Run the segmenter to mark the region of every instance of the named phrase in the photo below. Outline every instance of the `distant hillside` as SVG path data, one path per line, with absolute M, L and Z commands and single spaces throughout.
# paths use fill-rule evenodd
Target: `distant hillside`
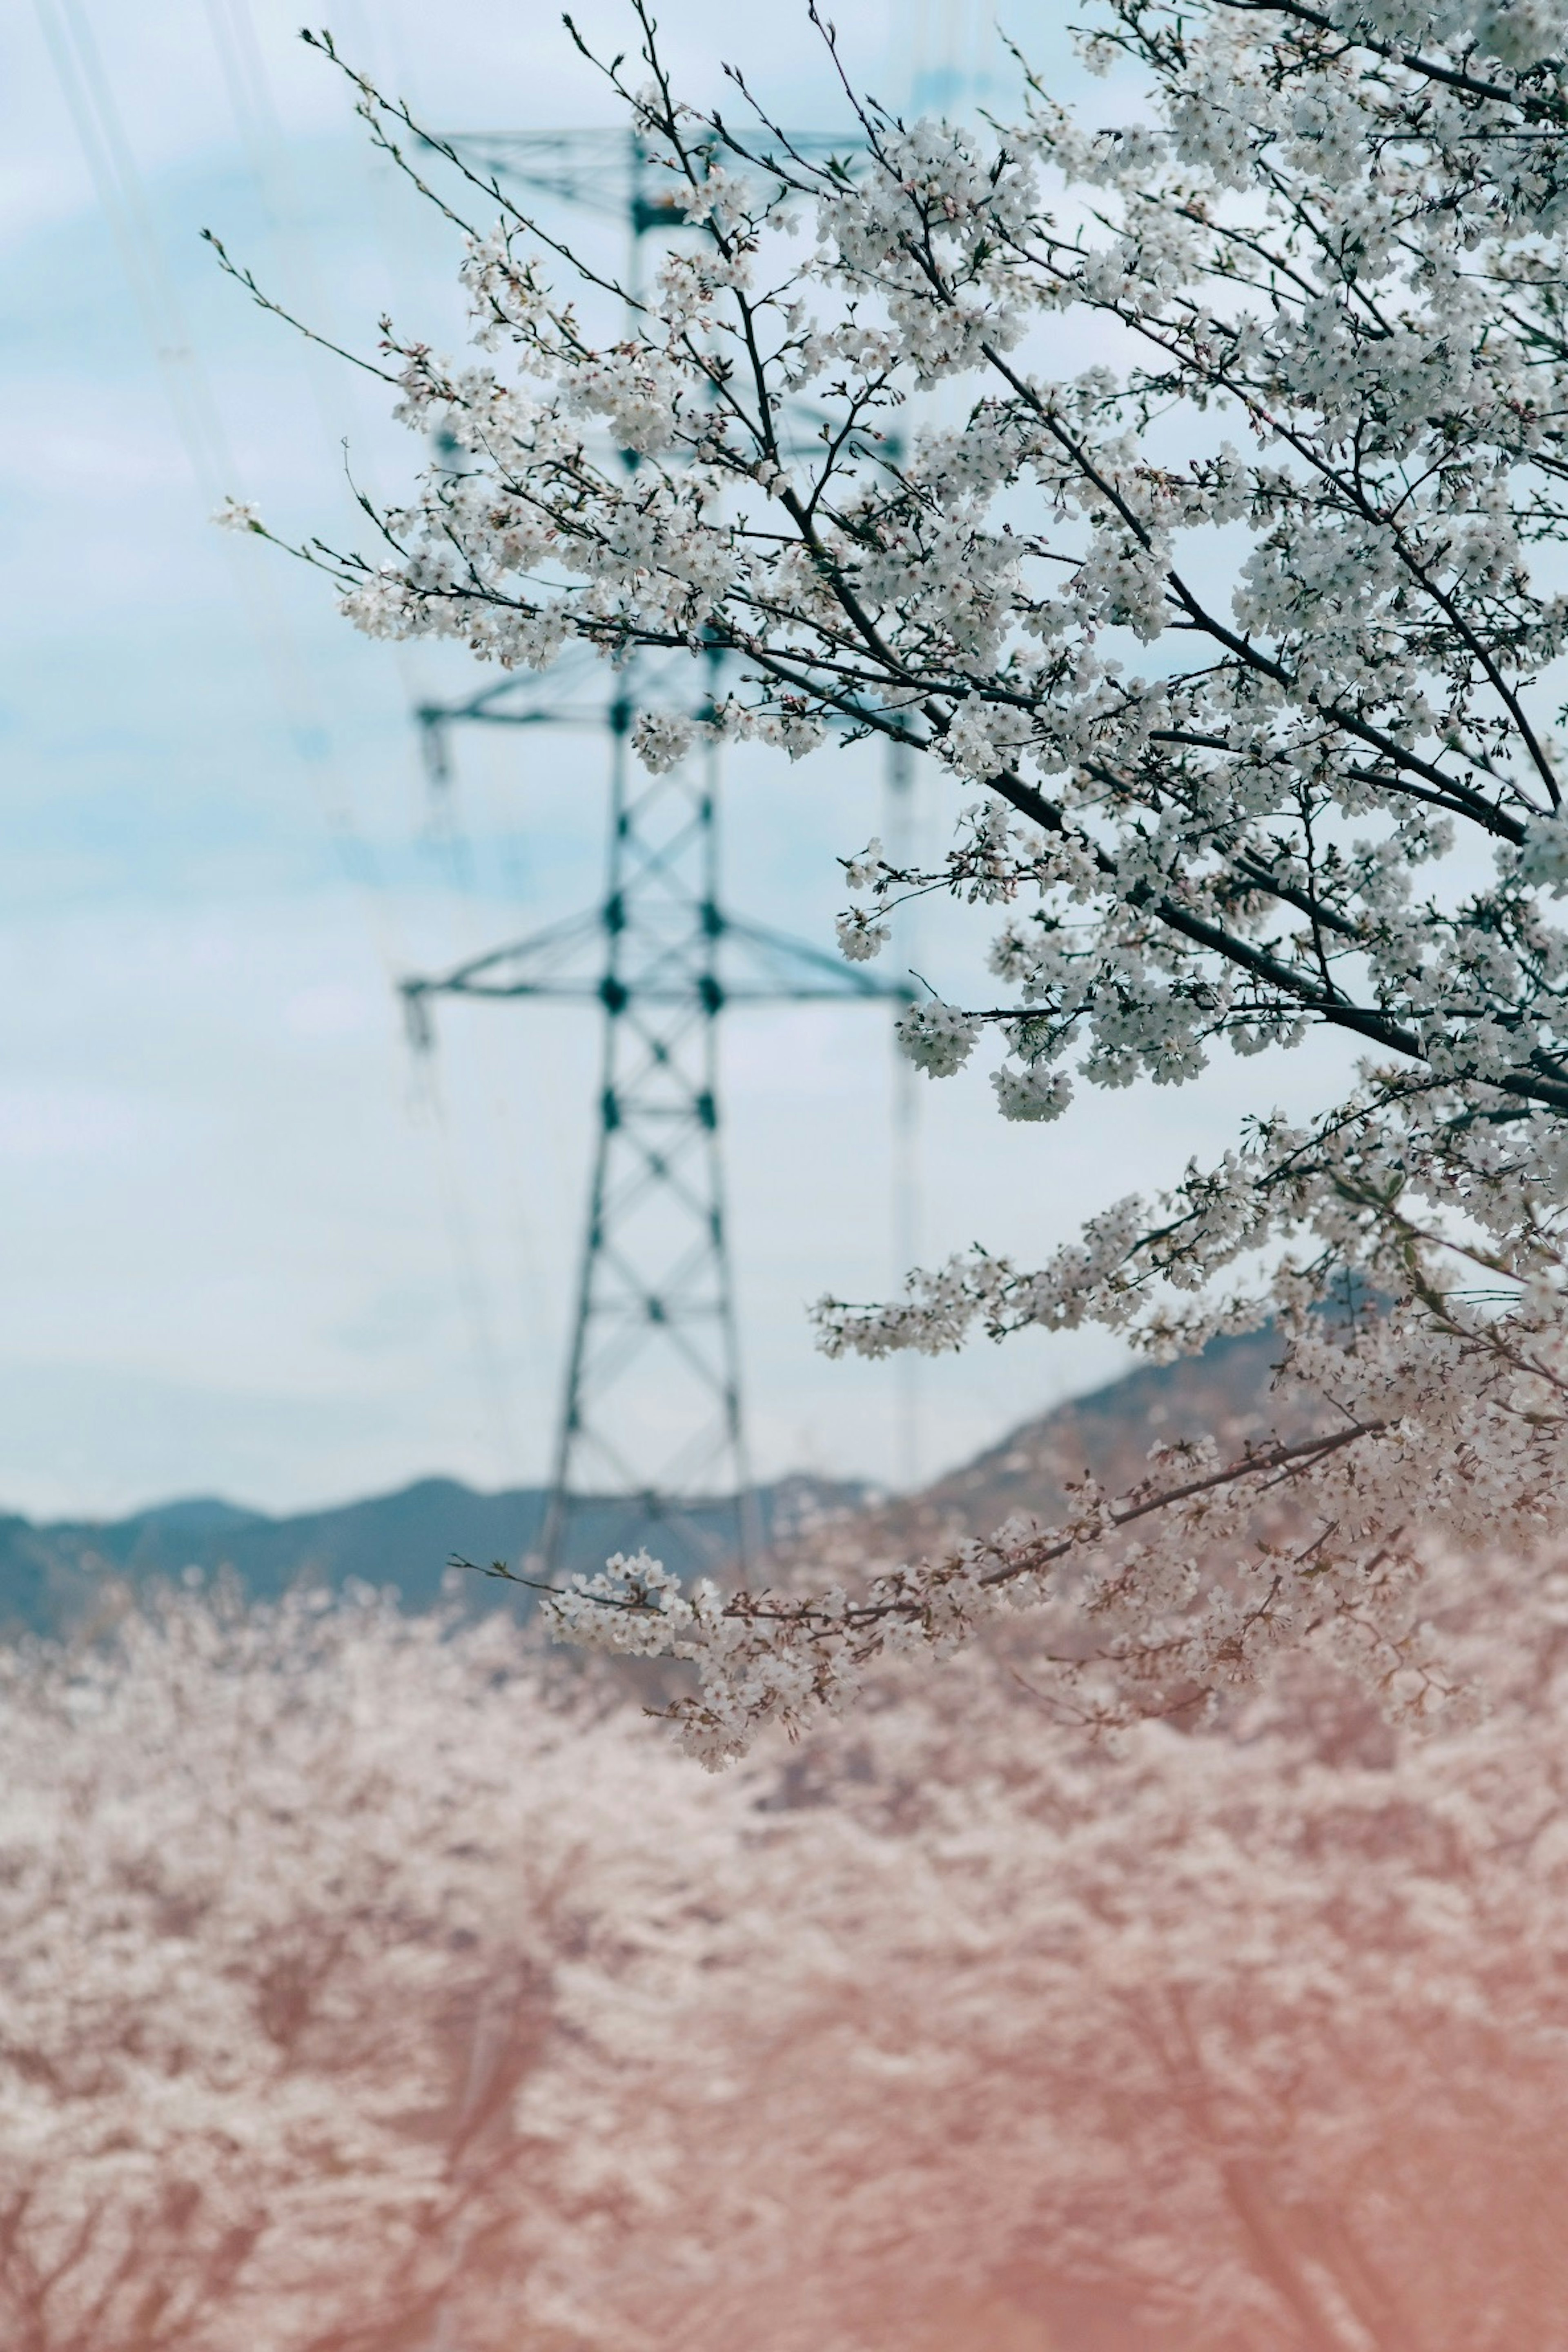
M 21 1517 L 0 1518 L 0 1635 L 59 1631 L 88 1622 L 115 1587 L 198 1568 L 207 1574 L 227 1568 L 256 1595 L 273 1596 L 300 1581 L 337 1584 L 353 1578 L 396 1587 L 410 1608 L 431 1606 L 454 1553 L 483 1565 L 497 1558 L 516 1566 L 539 1540 L 546 1497 L 537 1487 L 485 1495 L 453 1480 L 429 1477 L 395 1493 L 310 1514 L 275 1518 L 208 1497 L 181 1500 L 109 1523 L 36 1525 Z M 1152 1444 L 1214 1432 L 1234 1444 L 1269 1423 L 1268 1390 L 1279 1341 L 1268 1332 L 1213 1343 L 1201 1356 L 1166 1367 L 1143 1367 L 1087 1396 L 1022 1423 L 997 1444 L 918 1494 L 874 1506 L 865 1486 L 801 1476 L 780 1481 L 759 1495 L 764 1534 L 787 1539 L 824 1514 L 862 1513 L 874 1549 L 924 1549 L 952 1530 L 983 1534 L 1020 1510 L 1051 1517 L 1061 1506 L 1065 1483 L 1087 1465 L 1113 1486 L 1136 1478 Z M 688 1570 L 696 1560 L 690 1533 L 623 1499 L 608 1498 L 575 1517 L 569 1566 L 596 1569 L 609 1552 L 647 1543 L 674 1569 Z M 718 1531 L 719 1512 L 698 1507 L 690 1519 Z
M 258 1596 L 274 1596 L 301 1581 L 336 1585 L 351 1579 L 396 1587 L 408 1607 L 432 1606 L 454 1553 L 484 1566 L 495 1559 L 518 1566 L 540 1538 L 546 1500 L 544 1489 L 527 1488 L 486 1495 L 451 1479 L 428 1478 L 396 1492 L 310 1514 L 274 1517 L 213 1498 L 190 1497 L 110 1522 L 37 1525 L 20 1517 L 0 1517 L 0 1636 L 62 1631 L 90 1620 L 114 1588 L 199 1569 L 207 1575 L 227 1569 Z M 686 1517 L 689 1525 L 657 1519 L 635 1501 L 608 1497 L 574 1514 L 568 1566 L 597 1569 L 609 1552 L 647 1543 L 678 1570 L 692 1566 L 696 1552 L 689 1528 L 720 1529 L 725 1519 L 719 1507 L 697 1506 Z M 859 1507 L 868 1491 L 861 1486 L 795 1476 L 763 1489 L 758 1497 L 764 1535 L 787 1534 L 815 1514 Z
M 1268 1393 L 1281 1343 L 1271 1328 L 1213 1342 L 1198 1356 L 1164 1366 L 1145 1365 L 1091 1393 L 1022 1423 L 997 1444 L 912 1497 L 896 1499 L 877 1515 L 889 1529 L 903 1528 L 908 1540 L 929 1540 L 939 1527 L 958 1527 L 965 1533 L 985 1534 L 1016 1512 L 1052 1517 L 1062 1508 L 1066 1483 L 1088 1468 L 1112 1489 L 1128 1486 L 1143 1472 L 1152 1445 L 1213 1434 L 1233 1447 L 1277 1424 L 1278 1412 Z

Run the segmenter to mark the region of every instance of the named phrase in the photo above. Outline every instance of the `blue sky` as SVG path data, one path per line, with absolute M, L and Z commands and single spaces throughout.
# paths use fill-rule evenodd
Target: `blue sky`
M 132 12 L 96 0 L 51 0 L 15 26 L 0 184 L 6 429 L 0 449 L 8 624 L 0 685 L 0 1508 L 102 1513 L 193 1490 L 289 1509 L 443 1470 L 492 1486 L 543 1474 L 578 1233 L 596 1042 L 589 1014 L 470 1007 L 444 1019 L 434 1072 L 415 1071 L 401 1036 L 392 982 L 576 909 L 596 887 L 603 782 L 597 751 L 579 744 L 530 768 L 509 743 L 465 746 L 452 821 L 434 819 L 405 719 L 411 700 L 458 683 L 458 671 L 355 639 L 311 576 L 208 527 L 214 477 L 292 530 L 350 529 L 341 443 L 373 488 L 403 479 L 417 457 L 345 370 L 318 362 L 219 277 L 196 233 L 209 223 L 285 298 L 363 347 L 382 309 L 439 341 L 456 320 L 450 244 L 366 152 L 334 77 L 296 40 L 294 9 L 259 0 L 158 0 Z M 824 1287 L 876 1296 L 893 1277 L 889 1040 L 878 1016 L 808 1010 L 736 1016 L 726 1049 L 731 1178 L 755 1457 L 760 1466 L 899 1475 L 899 1373 L 817 1359 L 802 1305 Z M 1202 1091 L 1105 1098 L 1045 1135 L 1002 1126 L 982 1072 L 921 1094 L 920 1238 L 928 1256 L 978 1238 L 1035 1255 L 1109 1196 L 1208 1149 L 1262 1080 L 1259 1066 L 1226 1064 Z M 606 118 L 551 7 L 356 0 L 331 19 L 342 45 L 439 124 L 529 128 Z M 731 897 L 747 910 L 826 943 L 840 893 L 835 860 L 879 824 L 875 767 L 830 754 L 795 771 L 742 761 L 727 787 Z M 1116 1350 L 1092 1337 L 980 1351 L 921 1373 L 921 1469 L 932 1474 L 1056 1397 L 1116 1369 Z M 98 61 L 142 230 L 140 305 L 86 162 L 45 32 Z M 979 12 L 927 0 L 924 13 L 840 12 L 850 62 L 881 87 L 913 57 L 977 53 Z M 772 11 L 739 37 L 747 67 L 793 121 L 820 120 L 832 97 L 802 7 Z M 670 0 L 662 20 L 688 85 L 710 89 L 733 16 L 712 0 Z M 583 19 L 610 33 L 618 16 L 607 0 Z

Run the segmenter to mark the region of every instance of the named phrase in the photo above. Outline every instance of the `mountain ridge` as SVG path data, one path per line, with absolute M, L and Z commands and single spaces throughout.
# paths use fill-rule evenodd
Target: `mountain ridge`
M 304 1513 L 273 1516 L 212 1497 L 178 1498 L 113 1519 L 34 1522 L 20 1515 L 0 1515 L 0 1638 L 58 1634 L 89 1622 L 124 1588 L 198 1570 L 205 1577 L 229 1571 L 258 1599 L 275 1598 L 297 1583 L 392 1585 L 411 1609 L 429 1608 L 441 1597 L 453 1558 L 519 1566 L 541 1538 L 548 1496 L 543 1487 L 517 1487 L 487 1494 L 453 1478 L 429 1475 L 390 1492 Z M 702 1554 L 701 1537 L 721 1529 L 731 1507 L 698 1502 L 679 1519 L 661 1518 L 636 1497 L 587 1498 L 574 1517 L 564 1563 L 569 1569 L 597 1569 L 609 1552 L 654 1542 L 675 1570 L 689 1570 Z M 764 1539 L 788 1534 L 815 1514 L 864 1507 L 870 1490 L 862 1484 L 795 1475 L 757 1490 Z
M 89 1622 L 125 1587 L 195 1570 L 207 1576 L 227 1570 L 257 1598 L 273 1598 L 298 1582 L 393 1585 L 409 1608 L 430 1608 L 442 1594 L 453 1556 L 485 1564 L 499 1559 L 516 1568 L 540 1540 L 548 1495 L 541 1486 L 487 1493 L 434 1474 L 390 1492 L 304 1513 L 273 1516 L 211 1496 L 181 1497 L 109 1521 L 33 1522 L 19 1515 L 0 1516 L 0 1637 L 62 1633 Z M 1213 1342 L 1201 1354 L 1163 1366 L 1142 1365 L 1086 1394 L 1021 1420 L 991 1447 L 910 1496 L 879 1496 L 865 1483 L 793 1474 L 757 1490 L 764 1539 L 799 1541 L 816 1519 L 856 1516 L 876 1549 L 923 1549 L 954 1534 L 984 1534 L 1019 1511 L 1052 1517 L 1061 1507 L 1066 1482 L 1087 1467 L 1110 1486 L 1139 1476 L 1151 1445 L 1214 1432 L 1231 1444 L 1261 1431 L 1278 1340 L 1269 1330 Z M 697 1533 L 668 1518 L 658 1520 L 637 1498 L 605 1497 L 587 1502 L 574 1519 L 565 1566 L 595 1570 L 610 1551 L 650 1544 L 679 1571 L 698 1564 L 701 1533 L 719 1529 L 724 1506 L 696 1504 L 689 1516 Z

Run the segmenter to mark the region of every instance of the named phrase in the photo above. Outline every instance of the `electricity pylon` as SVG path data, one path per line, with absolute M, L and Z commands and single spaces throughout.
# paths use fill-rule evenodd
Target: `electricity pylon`
M 434 998 L 598 1003 L 603 1017 L 596 1141 L 547 1514 L 538 1550 L 546 1572 L 561 1562 L 575 1503 L 592 1496 L 601 1535 L 606 1493 L 626 1496 L 626 1539 L 640 1538 L 649 1519 L 675 1522 L 685 1551 L 752 1559 L 760 1544 L 746 1453 L 721 1150 L 718 1022 L 727 1007 L 823 1001 L 907 1001 L 910 991 L 724 908 L 719 874 L 718 751 L 710 745 L 662 775 L 645 775 L 627 756 L 635 704 L 624 672 L 604 718 L 610 742 L 609 839 L 604 895 L 599 906 L 436 975 L 409 978 L 401 984 L 414 1042 L 427 1045 Z M 434 765 L 445 764 L 447 730 L 463 722 L 533 728 L 571 715 L 548 709 L 531 681 L 508 680 L 459 704 L 425 707 L 419 714 Z
M 617 672 L 614 695 L 586 710 L 549 696 L 542 682 L 508 677 L 462 701 L 418 710 L 428 771 L 437 783 L 447 774 L 447 731 L 455 725 L 603 725 L 610 745 L 609 835 L 604 897 L 598 907 L 433 977 L 408 978 L 402 990 L 415 1043 L 429 1044 L 431 1001 L 437 996 L 599 1003 L 603 1021 L 597 1136 L 540 1563 L 547 1575 L 562 1562 L 574 1506 L 592 1496 L 601 1537 L 606 1492 L 626 1497 L 625 1538 L 639 1538 L 650 1518 L 672 1522 L 685 1552 L 752 1559 L 761 1539 L 747 1458 L 721 1139 L 718 1022 L 726 1006 L 819 1001 L 909 1001 L 910 990 L 727 911 L 720 892 L 718 814 L 719 752 L 711 741 L 663 775 L 646 775 L 628 760 L 628 735 L 642 697 L 670 706 L 668 669 L 645 659 Z M 628 286 L 640 286 L 642 247 L 648 236 L 689 230 L 639 142 L 621 134 L 561 132 L 452 140 L 468 165 L 622 221 L 629 243 Z M 573 678 L 572 659 L 552 672 L 554 695 Z M 807 135 L 795 144 L 825 152 L 843 143 Z

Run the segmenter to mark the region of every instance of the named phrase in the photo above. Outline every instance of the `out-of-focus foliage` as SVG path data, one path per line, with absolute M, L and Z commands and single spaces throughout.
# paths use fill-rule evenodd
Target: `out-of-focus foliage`
M 187 1593 L 127 1621 L 112 1648 L 7 1656 L 0 1740 L 0 2340 L 18 2352 L 1511 2352 L 1557 2340 L 1568 2311 L 1556 2151 L 1568 2080 L 1567 1596 L 1471 1568 L 1446 1633 L 1494 1702 L 1486 1721 L 1423 1741 L 1389 1730 L 1342 1683 L 1303 1663 L 1215 1728 L 1139 1727 L 1115 1749 L 1088 1746 L 1030 1696 L 1026 1654 L 971 1653 L 942 1678 L 877 1684 L 854 1721 L 715 1780 L 694 1771 L 607 1688 L 542 1685 L 516 1628 L 405 1619 L 377 1601 L 251 1611 Z

